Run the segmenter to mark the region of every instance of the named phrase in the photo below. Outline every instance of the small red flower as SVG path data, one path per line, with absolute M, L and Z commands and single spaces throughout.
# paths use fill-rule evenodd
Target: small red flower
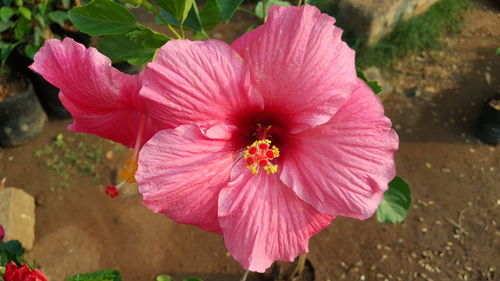
M 5 272 L 3 275 L 3 279 L 6 281 L 48 281 L 47 277 L 39 270 L 31 270 L 26 263 L 22 263 L 21 267 L 17 266 L 15 262 L 12 261 L 11 263 L 7 264 Z

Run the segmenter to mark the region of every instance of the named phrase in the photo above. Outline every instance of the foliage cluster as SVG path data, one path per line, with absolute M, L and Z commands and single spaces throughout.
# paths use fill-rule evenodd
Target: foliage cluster
M 67 12 L 72 6 L 70 0 L 0 0 L 2 4 L 0 11 L 0 74 L 6 71 L 5 66 L 5 62 L 14 49 L 18 47 L 25 56 L 32 59 L 34 55 L 43 44 L 44 40 L 57 37 L 52 31 L 51 26 L 56 25 L 64 27 L 68 18 Z

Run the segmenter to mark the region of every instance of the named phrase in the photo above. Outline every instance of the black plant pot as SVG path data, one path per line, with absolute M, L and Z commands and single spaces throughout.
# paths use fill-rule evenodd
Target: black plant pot
M 500 142 L 500 95 L 496 95 L 498 96 L 491 97 L 484 103 L 481 111 L 479 116 L 477 128 L 477 137 L 487 144 L 494 145 L 498 145 Z
M 28 85 L 26 89 L 22 92 L 14 93 L 9 97 L 0 103 L 0 146 L 9 147 L 19 145 L 33 140 L 43 129 L 44 125 L 47 121 L 47 117 L 40 104 L 36 96 L 32 85 L 26 77 L 22 76 L 18 76 L 12 79 L 24 79 Z
M 43 77 L 29 69 L 28 66 L 32 64 L 33 60 L 25 56 L 23 52 L 24 45 L 21 45 L 14 49 L 7 62 L 11 69 L 16 72 L 22 73 L 30 78 L 33 84 L 35 92 L 44 110 L 51 118 L 60 119 L 67 119 L 72 118 L 70 114 L 64 107 L 58 98 L 59 90 L 51 84 L 46 81 Z
M 37 73 L 31 72 L 30 77 L 34 86 L 36 94 L 42 106 L 45 111 L 51 118 L 60 119 L 67 119 L 72 118 L 70 114 L 62 104 L 59 98 L 59 89 L 54 86 L 48 82 L 41 76 Z

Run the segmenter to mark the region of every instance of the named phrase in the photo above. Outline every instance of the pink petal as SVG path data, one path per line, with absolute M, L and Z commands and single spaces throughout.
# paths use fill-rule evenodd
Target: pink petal
M 224 42 L 215 40 L 201 41 L 177 40 L 168 42 L 159 50 L 155 62 L 149 63 L 145 73 L 144 86 L 140 93 L 148 100 L 150 114 L 159 118 L 165 127 L 174 127 L 184 124 L 200 123 L 211 124 L 226 122 L 231 119 L 239 112 L 250 107 L 260 108 L 262 104 L 260 96 L 256 94 L 250 95 L 249 75 L 241 57 Z
M 291 261 L 300 254 L 308 252 L 308 242 L 310 237 L 331 223 L 332 217 L 318 212 L 313 207 L 299 199 L 292 191 L 281 182 L 277 175 L 268 175 L 264 174 L 252 175 L 249 170 L 245 168 L 245 164 L 240 161 L 236 166 L 232 174 L 229 186 L 221 191 L 219 198 L 219 219 L 224 235 L 225 243 L 231 254 L 243 267 L 252 271 L 263 272 L 276 260 Z
M 40 74 L 49 82 L 61 90 L 60 97 L 62 103 L 72 115 L 74 122 L 69 128 L 73 131 L 94 134 L 118 142 L 130 147 L 134 146 L 141 116 L 145 111 L 145 105 L 138 93 L 141 87 L 141 78 L 137 75 L 127 75 L 113 68 L 109 59 L 93 48 L 86 49 L 82 44 L 77 43 L 69 38 L 62 41 L 54 39 L 45 41 L 45 44 L 35 56 L 34 63 L 29 67 Z M 144 141 L 150 138 L 155 132 L 153 121 L 149 120 L 145 132 Z
M 335 21 L 332 17 L 321 13 L 316 7 L 304 5 L 299 8 L 295 7 L 282 7 L 274 5 L 270 9 L 270 14 L 266 23 L 236 40 L 232 45 L 247 63 L 251 71 L 252 83 L 264 96 L 266 107 L 279 112 L 285 112 L 292 117 L 295 123 L 292 130 L 296 132 L 327 122 L 344 103 L 349 96 L 356 81 L 356 74 L 354 61 L 355 53 L 341 39 L 342 31 L 333 25 Z
M 155 212 L 160 212 L 179 223 L 192 224 L 209 231 L 221 233 L 217 216 L 217 200 L 220 189 L 227 185 L 233 161 L 233 150 L 229 132 L 221 132 L 225 129 L 231 130 L 224 126 L 219 126 L 213 131 L 207 130 L 196 125 L 186 125 L 175 128 L 159 131 L 142 148 L 139 158 L 139 167 L 135 176 L 139 185 L 139 190 L 143 197 L 143 202 L 147 207 Z M 211 135 L 207 136 L 206 131 L 210 131 Z
M 291 137 L 287 142 L 287 153 L 282 154 L 282 169 L 280 177 L 285 184 L 294 190 L 299 197 L 315 207 L 318 211 L 330 214 L 365 219 L 373 215 L 377 208 L 383 196 L 383 192 L 388 188 L 388 182 L 395 177 L 395 167 L 393 155 L 398 148 L 398 136 L 391 128 L 391 121 L 384 116 L 383 107 L 378 99 L 369 87 L 363 81 L 359 80 L 357 86 L 351 97 L 346 103 L 328 123 Z

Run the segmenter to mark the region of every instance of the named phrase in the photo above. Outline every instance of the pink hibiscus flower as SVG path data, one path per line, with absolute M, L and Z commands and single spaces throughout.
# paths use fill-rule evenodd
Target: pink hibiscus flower
M 3 227 L 4 226 L 0 225 L 0 243 L 2 243 L 5 236 L 5 232 Z
M 230 46 L 218 40 L 199 42 L 184 40 L 170 41 L 159 50 L 156 60 L 146 68 L 141 94 L 147 99 L 149 114 L 156 116 L 166 129 L 158 132 L 142 147 L 136 176 L 145 205 L 155 212 L 160 212 L 177 222 L 195 225 L 206 230 L 222 234 L 231 255 L 249 270 L 263 272 L 276 260 L 291 261 L 299 254 L 307 252 L 309 238 L 328 225 L 335 216 L 346 216 L 365 220 L 376 211 L 389 182 L 395 175 L 393 155 L 398 147 L 398 138 L 384 114 L 382 105 L 370 88 L 356 76 L 353 51 L 341 40 L 342 31 L 333 25 L 334 19 L 311 6 L 305 5 L 299 8 L 271 6 L 269 18 L 265 24 L 241 37 Z
M 40 74 L 49 82 L 61 90 L 59 96 L 62 103 L 71 114 L 75 122 L 67 128 L 75 132 L 93 134 L 134 148 L 134 152 L 126 168 L 122 170 L 123 177 L 129 181 L 133 181 L 139 150 L 146 141 L 150 139 L 157 130 L 157 125 L 153 118 L 147 115 L 144 100 L 139 94 L 142 84 L 142 74 L 134 75 L 125 74 L 112 67 L 110 59 L 100 53 L 94 48 L 86 49 L 84 45 L 80 44 L 69 38 L 66 38 L 62 41 L 55 39 L 47 40 L 44 45 L 35 56 L 34 61 L 30 68 Z

